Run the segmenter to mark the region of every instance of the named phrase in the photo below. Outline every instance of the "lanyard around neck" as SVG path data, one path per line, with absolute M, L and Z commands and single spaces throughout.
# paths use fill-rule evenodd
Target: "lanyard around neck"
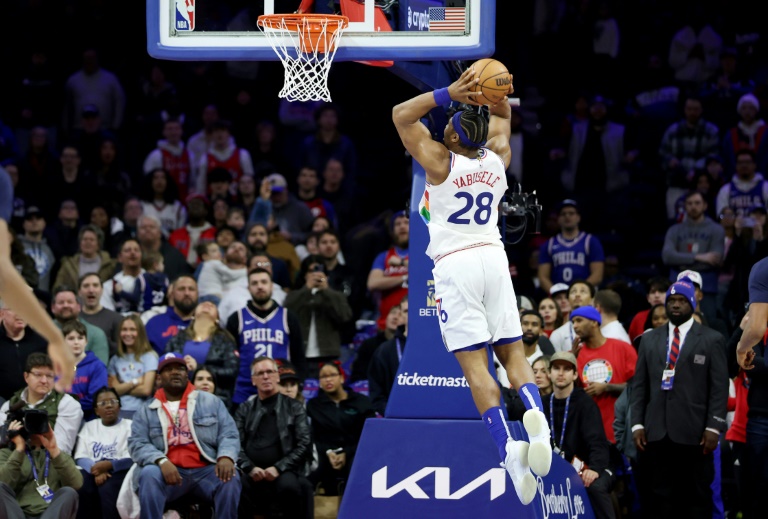
M 572 393 L 566 398 L 565 408 L 562 427 L 560 436 L 560 440 L 557 446 L 563 451 L 563 446 L 566 427 L 566 423 L 568 415 L 569 410 L 569 406 L 570 400 Z M 554 400 L 554 394 L 552 394 L 550 400 L 550 429 L 554 439 L 555 430 L 554 423 L 554 414 L 553 412 L 554 408 L 553 404 Z
M 36 484 L 40 485 L 38 478 L 38 472 L 37 472 L 34 459 L 29 450 L 30 449 L 26 449 L 26 453 L 31 465 L 32 474 Z M 44 484 L 47 484 L 47 477 L 49 472 L 50 458 L 50 453 L 46 449 L 46 456 L 44 468 Z

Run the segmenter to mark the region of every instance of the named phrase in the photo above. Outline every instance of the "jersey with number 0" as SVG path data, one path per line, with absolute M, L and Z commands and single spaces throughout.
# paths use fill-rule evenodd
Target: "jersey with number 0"
M 263 319 L 252 313 L 247 306 L 238 311 L 239 322 L 238 349 L 240 364 L 239 371 L 235 385 L 234 403 L 242 403 L 250 396 L 257 392 L 251 381 L 251 361 L 260 356 L 267 356 L 273 358 L 283 358 L 290 359 L 290 338 L 287 315 L 287 310 L 283 307 L 277 306 L 272 312 Z
M 591 274 L 590 266 L 591 262 L 601 262 L 605 260 L 602 245 L 598 239 L 592 235 L 582 231 L 572 240 L 565 239 L 560 233 L 540 246 L 539 263 L 548 263 L 552 265 L 551 276 L 552 283 L 562 283 L 569 284 L 575 280 L 582 279 L 586 280 Z
M 480 148 L 478 158 L 470 158 L 454 153 L 450 153 L 450 172 L 445 181 L 439 185 L 432 185 L 427 182 L 426 188 L 420 203 L 419 212 L 428 227 L 430 239 L 426 252 L 435 262 L 450 253 L 482 245 L 495 245 L 503 247 L 498 226 L 498 208 L 507 189 L 505 167 L 502 158 L 488 148 Z

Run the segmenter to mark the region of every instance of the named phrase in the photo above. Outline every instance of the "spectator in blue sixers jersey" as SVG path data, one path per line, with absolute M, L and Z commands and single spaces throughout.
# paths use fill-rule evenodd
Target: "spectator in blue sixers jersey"
M 581 218 L 576 201 L 569 199 L 565 199 L 559 204 L 558 215 L 558 223 L 561 229 L 559 233 L 542 244 L 540 248 L 538 274 L 542 290 L 548 293 L 553 285 L 560 283 L 570 285 L 573 280 L 582 279 L 587 281 L 594 286 L 599 286 L 603 279 L 604 273 L 604 253 L 602 245 L 598 238 L 591 234 L 579 230 L 579 225 Z
M 722 186 L 717 194 L 715 211 L 719 214 L 726 207 L 732 208 L 737 217 L 749 215 L 749 209 L 755 206 L 767 207 L 768 203 L 768 182 L 764 177 L 763 172 L 758 172 L 754 151 L 745 148 L 737 151 L 735 155 L 735 173 L 730 182 Z
M 148 338 L 154 350 L 160 355 L 164 354 L 168 342 L 182 330 L 186 328 L 192 320 L 194 311 L 198 304 L 198 288 L 196 280 L 190 275 L 185 274 L 180 276 L 171 284 L 169 292 L 169 305 L 159 312 L 149 311 L 142 314 L 142 320 L 145 324 Z
M 295 314 L 278 304 L 272 297 L 272 278 L 268 270 L 257 267 L 248 272 L 248 289 L 252 297 L 244 307 L 234 313 L 228 318 L 226 327 L 230 334 L 236 338 L 240 364 L 235 383 L 235 389 L 232 403 L 237 407 L 257 392 L 252 382 L 251 363 L 256 357 L 287 358 L 295 365 L 299 375 L 304 379 L 306 371 L 304 347 L 299 319 Z

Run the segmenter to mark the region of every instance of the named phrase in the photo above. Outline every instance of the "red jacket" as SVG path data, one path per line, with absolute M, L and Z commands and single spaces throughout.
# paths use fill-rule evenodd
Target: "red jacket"
M 745 371 L 741 370 L 734 380 L 735 390 L 736 394 L 733 420 L 730 427 L 726 433 L 726 440 L 746 443 L 746 429 L 748 409 L 747 396 L 748 393 L 749 379 Z
M 650 311 L 650 309 L 646 309 L 639 312 L 635 315 L 630 324 L 628 331 L 629 336 L 631 341 L 634 341 L 637 336 L 641 335 L 644 331 L 645 322 Z
M 173 231 L 169 237 L 169 243 L 180 251 L 189 262 L 189 253 L 198 243 L 191 243 L 191 237 L 187 226 L 184 226 Z M 200 233 L 199 240 L 209 240 L 214 241 L 216 236 L 216 228 L 212 226 Z M 201 259 L 197 258 L 197 263 Z

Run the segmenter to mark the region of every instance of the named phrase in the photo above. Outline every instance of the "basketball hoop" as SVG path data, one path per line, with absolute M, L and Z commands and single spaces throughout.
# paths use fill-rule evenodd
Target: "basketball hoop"
M 330 93 L 328 89 L 328 74 L 337 49 L 339 39 L 349 23 L 348 17 L 340 15 L 291 13 L 262 15 L 258 17 L 257 25 L 261 28 L 272 48 L 278 56 L 284 67 L 284 85 L 278 96 L 289 101 L 310 101 L 314 100 L 331 101 Z

